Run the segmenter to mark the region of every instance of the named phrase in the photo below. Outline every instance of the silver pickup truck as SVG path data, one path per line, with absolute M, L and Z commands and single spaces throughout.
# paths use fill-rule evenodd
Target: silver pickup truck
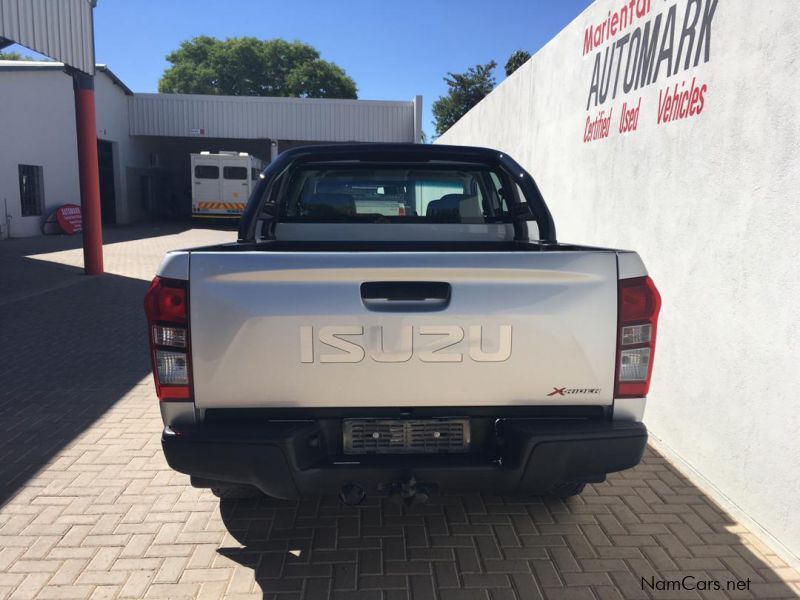
M 346 503 L 358 503 L 366 494 L 385 493 L 416 502 L 435 492 L 488 491 L 497 494 L 578 494 L 588 482 L 602 482 L 607 473 L 634 467 L 642 457 L 648 435 L 642 421 L 653 363 L 660 298 L 637 253 L 557 243 L 552 217 L 533 179 L 512 159 L 499 151 L 469 147 L 349 144 L 298 148 L 283 153 L 265 169 L 242 218 L 237 242 L 168 253 L 145 298 L 156 389 L 164 422 L 163 449 L 170 466 L 223 498 L 260 493 L 286 499 L 338 492 Z

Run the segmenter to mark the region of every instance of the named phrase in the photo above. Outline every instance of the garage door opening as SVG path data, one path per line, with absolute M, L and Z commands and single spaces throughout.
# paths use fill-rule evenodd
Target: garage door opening
M 98 160 L 102 223 L 105 225 L 112 224 L 116 224 L 116 202 L 113 151 L 113 146 L 112 142 L 98 140 Z

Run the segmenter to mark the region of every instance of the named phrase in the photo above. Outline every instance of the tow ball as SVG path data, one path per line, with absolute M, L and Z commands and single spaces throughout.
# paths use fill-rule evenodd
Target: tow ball
M 387 484 L 379 487 L 379 490 L 387 493 L 390 500 L 395 503 L 410 506 L 424 504 L 429 500 L 430 494 L 427 486 L 417 483 L 416 479 L 412 476 L 406 480 Z
M 418 483 L 413 476 L 406 480 L 378 485 L 378 491 L 386 493 L 390 501 L 407 506 L 425 504 L 429 499 L 431 490 L 426 486 Z M 364 499 L 366 495 L 365 489 L 361 485 L 354 483 L 348 483 L 341 487 L 339 497 L 344 504 L 350 506 L 359 505 Z
M 365 490 L 361 485 L 350 483 L 342 486 L 339 496 L 344 504 L 350 506 L 355 506 L 360 504 L 363 500 L 366 494 Z

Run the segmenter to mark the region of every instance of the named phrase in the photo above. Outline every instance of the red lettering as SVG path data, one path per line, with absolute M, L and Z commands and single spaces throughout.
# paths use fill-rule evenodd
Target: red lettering
M 622 31 L 633 25 L 636 20 L 645 17 L 651 10 L 651 0 L 626 0 L 618 10 L 609 10 L 605 19 L 598 23 L 589 26 L 584 30 L 583 55 L 587 54 L 596 48 L 613 38 Z
M 686 118 L 688 111 L 688 107 L 689 93 L 690 92 L 686 91 L 681 94 L 681 97 L 679 115 L 680 118 Z
M 605 111 L 601 111 L 592 121 L 591 115 L 587 115 L 584 131 L 584 143 L 603 138 L 608 137 L 613 113 L 613 107 L 607 116 L 605 116 Z
M 677 82 L 672 89 L 668 86 L 659 91 L 657 115 L 657 124 L 661 124 L 692 117 L 698 115 L 703 111 L 705 104 L 705 95 L 708 89 L 708 84 L 696 85 L 696 78 L 693 78 L 689 88 L 679 91 Z M 680 86 L 685 86 L 685 80 Z
M 623 103 L 622 112 L 619 124 L 619 132 L 622 133 L 631 132 L 636 130 L 638 125 L 638 117 L 640 112 L 641 102 L 641 96 L 635 108 L 630 108 L 627 102 Z
M 585 55 L 591 51 L 594 46 L 592 40 L 593 28 L 591 25 L 584 31 L 584 41 L 583 54 Z
M 704 95 L 708 88 L 707 84 L 703 84 L 700 89 L 699 100 L 699 106 L 697 111 L 697 115 L 701 113 L 704 107 Z

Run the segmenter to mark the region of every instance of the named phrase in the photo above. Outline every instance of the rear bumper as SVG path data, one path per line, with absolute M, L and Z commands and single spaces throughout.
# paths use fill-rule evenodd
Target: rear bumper
M 483 491 L 498 494 L 544 494 L 557 483 L 575 481 L 602 481 L 607 473 L 631 468 L 639 463 L 646 445 L 647 431 L 643 423 L 599 420 L 570 420 L 556 421 L 520 419 L 501 421 L 499 435 L 503 442 L 493 450 L 477 454 L 356 456 L 332 453 L 318 422 L 228 423 L 178 432 L 165 428 L 161 443 L 167 460 L 173 469 L 200 479 L 254 485 L 270 496 L 290 499 L 338 492 L 345 484 L 359 484 L 370 494 L 390 484 L 414 477 L 416 481 L 443 492 Z

